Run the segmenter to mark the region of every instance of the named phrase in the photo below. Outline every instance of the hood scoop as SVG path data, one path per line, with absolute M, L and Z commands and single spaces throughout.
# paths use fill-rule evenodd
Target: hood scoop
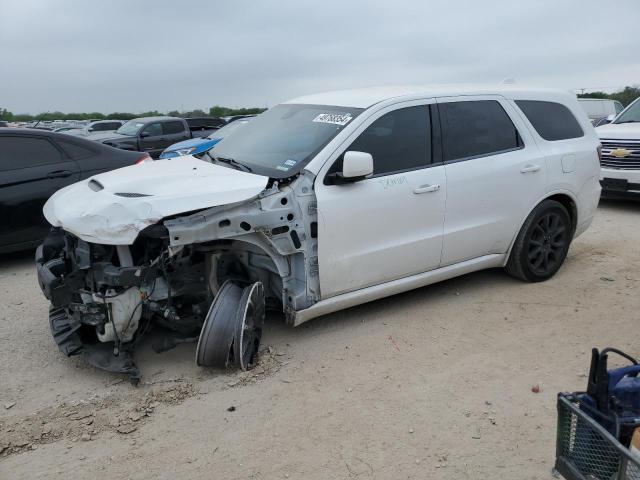
M 94 191 L 100 191 L 104 189 L 104 187 L 101 183 L 94 179 L 93 179 L 88 182 L 89 188 Z
M 148 197 L 152 196 L 152 195 L 140 193 L 128 192 L 119 192 L 114 194 L 114 195 L 127 198 L 133 198 Z

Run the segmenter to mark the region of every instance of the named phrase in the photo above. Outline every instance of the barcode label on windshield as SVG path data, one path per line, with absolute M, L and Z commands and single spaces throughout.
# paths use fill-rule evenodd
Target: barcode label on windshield
M 324 113 L 320 114 L 313 119 L 313 122 L 334 124 L 342 126 L 346 125 L 353 117 L 348 113 L 344 114 Z

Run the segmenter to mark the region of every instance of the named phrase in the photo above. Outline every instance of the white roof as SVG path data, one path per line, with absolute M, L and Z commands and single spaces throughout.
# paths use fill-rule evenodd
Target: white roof
M 304 96 L 290 100 L 284 103 L 303 104 L 330 105 L 359 108 L 367 108 L 380 102 L 392 99 L 404 99 L 441 97 L 471 95 L 498 95 L 513 99 L 553 99 L 557 100 L 571 98 L 576 99 L 576 94 L 564 90 L 507 85 L 459 85 L 386 86 L 334 91 Z

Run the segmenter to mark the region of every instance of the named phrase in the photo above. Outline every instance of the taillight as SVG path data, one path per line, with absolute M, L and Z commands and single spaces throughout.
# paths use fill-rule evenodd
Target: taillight
M 597 147 L 597 153 L 599 161 L 599 163 L 601 163 L 602 157 L 602 146 L 600 143 Z
M 152 159 L 149 154 L 146 153 L 138 159 L 135 163 L 137 165 L 144 163 L 148 161 L 152 161 Z

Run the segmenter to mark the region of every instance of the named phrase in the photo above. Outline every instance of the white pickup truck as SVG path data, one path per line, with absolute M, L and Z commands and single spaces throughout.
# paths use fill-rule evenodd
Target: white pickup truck
M 139 377 L 131 352 L 152 325 L 160 325 L 182 336 L 177 341 L 198 340 L 196 355 L 198 365 L 252 367 L 260 343 L 265 309 L 279 309 L 291 326 L 348 307 L 482 269 L 500 267 L 521 280 L 532 282 L 548 280 L 560 269 L 573 238 L 585 231 L 591 223 L 600 196 L 598 138 L 574 96 L 562 91 L 505 87 L 388 87 L 326 93 L 303 97 L 275 106 L 220 143 L 201 160 L 186 156 L 177 161 L 155 161 L 99 175 L 58 191 L 45 205 L 44 214 L 54 228 L 36 254 L 39 283 L 52 305 L 49 316 L 53 337 L 67 355 L 82 354 L 95 366 Z
M 598 127 L 596 131 L 601 140 L 602 148 L 601 170 L 602 174 L 602 194 L 605 198 L 628 199 L 640 199 L 640 97 L 632 103 L 615 118 L 612 123 Z

